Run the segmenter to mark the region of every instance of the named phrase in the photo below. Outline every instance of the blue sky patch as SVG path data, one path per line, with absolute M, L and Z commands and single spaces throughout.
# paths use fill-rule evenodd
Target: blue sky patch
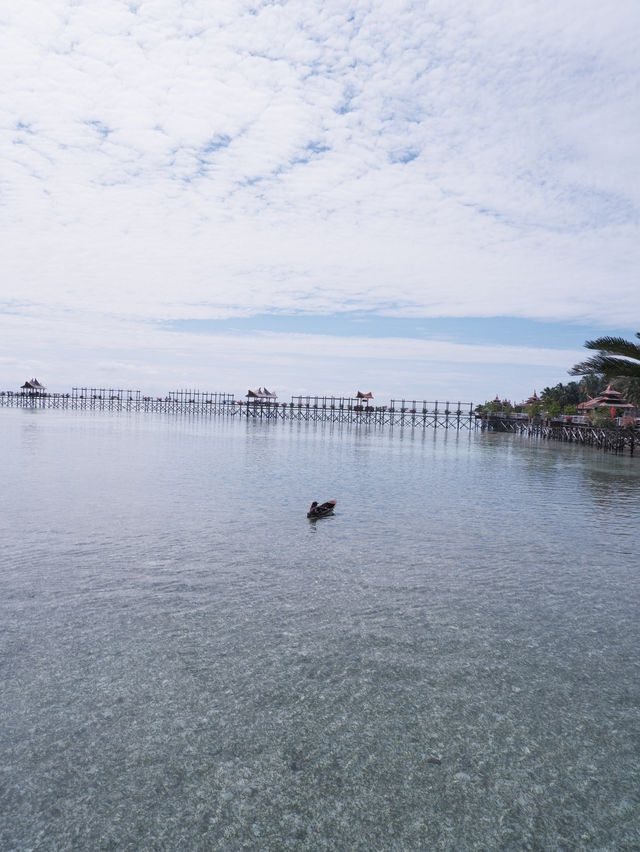
M 205 320 L 198 319 L 178 320 L 163 323 L 163 328 L 171 331 L 195 334 L 241 334 L 251 335 L 263 332 L 289 334 L 313 334 L 343 337 L 376 338 L 395 337 L 399 338 L 439 340 L 458 344 L 528 346 L 537 348 L 568 349 L 581 348 L 586 340 L 605 335 L 632 338 L 636 331 L 629 328 L 616 329 L 506 317 L 476 318 L 410 318 L 382 316 L 374 313 L 353 311 L 328 315 L 294 314 L 261 314 L 249 317 Z

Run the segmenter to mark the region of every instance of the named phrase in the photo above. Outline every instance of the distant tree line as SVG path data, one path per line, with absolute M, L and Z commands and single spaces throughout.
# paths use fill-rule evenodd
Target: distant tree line
M 604 336 L 595 340 L 585 342 L 585 348 L 597 351 L 597 354 L 573 366 L 569 373 L 576 376 L 580 375 L 585 377 L 596 376 L 613 385 L 631 403 L 636 406 L 640 406 L 640 345 L 619 337 Z M 636 332 L 636 337 L 640 340 L 640 332 Z
M 531 400 L 527 404 L 513 405 L 510 401 L 497 399 L 476 407 L 477 413 L 488 413 L 522 411 L 533 417 L 544 412 L 550 416 L 576 413 L 578 404 L 600 395 L 610 383 L 627 401 L 640 408 L 640 345 L 617 337 L 602 337 L 584 343 L 586 349 L 597 350 L 597 354 L 575 365 L 568 371 L 570 375 L 583 377 L 579 380 L 544 388 L 537 399 Z M 640 340 L 640 331 L 636 335 Z

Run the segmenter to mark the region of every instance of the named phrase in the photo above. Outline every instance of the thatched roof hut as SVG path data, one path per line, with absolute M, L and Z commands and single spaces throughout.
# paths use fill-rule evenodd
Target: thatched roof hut
M 600 395 L 585 402 L 577 404 L 577 410 L 584 412 L 599 408 L 624 409 L 633 409 L 635 406 L 625 400 L 620 392 L 616 390 L 609 384 L 605 390 Z
M 25 384 L 21 386 L 21 390 L 27 390 L 39 392 L 47 390 L 46 388 L 40 384 L 40 383 L 35 377 L 25 382 Z
M 271 392 L 265 387 L 263 388 L 261 387 L 256 390 L 248 390 L 246 395 L 247 399 L 251 399 L 263 401 L 274 401 L 277 399 L 277 395 L 275 392 Z

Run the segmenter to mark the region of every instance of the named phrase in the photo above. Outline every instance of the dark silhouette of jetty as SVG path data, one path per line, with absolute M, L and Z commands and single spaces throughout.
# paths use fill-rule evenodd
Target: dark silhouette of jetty
M 196 390 L 175 390 L 164 396 L 145 395 L 139 390 L 126 389 L 75 387 L 71 393 L 49 393 L 37 380 L 33 379 L 24 384 L 19 391 L 0 391 L 0 406 L 124 412 L 134 412 L 217 417 L 252 420 L 292 421 L 349 425 L 396 429 L 435 429 L 503 432 L 582 444 L 618 453 L 628 449 L 632 455 L 640 437 L 639 422 L 619 423 L 613 419 L 610 425 L 598 426 L 572 418 L 553 420 L 510 414 L 479 415 L 475 413 L 473 403 L 460 402 L 395 399 L 384 405 L 376 405 L 370 392 L 359 392 L 353 397 L 319 396 L 293 396 L 289 402 L 279 402 L 275 393 L 262 388 L 248 393 L 246 400 L 235 399 L 234 394 Z

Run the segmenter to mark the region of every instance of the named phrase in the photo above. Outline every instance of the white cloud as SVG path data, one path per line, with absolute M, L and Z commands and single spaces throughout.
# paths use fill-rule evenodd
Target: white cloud
M 640 13 L 634 3 L 621 0 L 611 8 L 596 2 L 418 2 L 219 2 L 162 0 L 100 4 L 63 0 L 43 4 L 24 0 L 1 13 L 0 80 L 5 96 L 1 105 L 0 236 L 3 246 L 0 303 L 22 302 L 24 323 L 64 309 L 79 322 L 98 311 L 120 322 L 304 310 L 330 312 L 356 308 L 417 316 L 504 316 L 582 320 L 615 326 L 636 322 L 640 312 L 638 217 L 640 189 L 635 162 L 639 141 L 636 39 Z M 422 359 L 421 348 L 413 343 L 410 358 Z M 114 348 L 105 336 L 97 340 L 106 352 Z M 347 353 L 348 342 L 332 343 Z M 158 352 L 172 349 L 158 340 Z
M 160 395 L 176 388 L 195 387 L 243 395 L 247 387 L 262 383 L 275 388 L 283 399 L 299 393 L 351 395 L 360 387 L 374 390 L 376 398 L 385 400 L 401 393 L 408 398 L 445 398 L 479 402 L 493 397 L 496 392 L 517 400 L 534 389 L 568 380 L 567 368 L 584 356 L 581 350 L 536 348 L 524 346 L 482 346 L 409 338 L 346 338 L 325 334 L 223 334 L 197 335 L 163 330 L 149 323 L 58 311 L 36 320 L 18 312 L 0 319 L 0 332 L 11 356 L 0 360 L 0 371 L 23 379 L 35 375 L 51 390 L 65 392 L 75 386 L 129 387 Z

